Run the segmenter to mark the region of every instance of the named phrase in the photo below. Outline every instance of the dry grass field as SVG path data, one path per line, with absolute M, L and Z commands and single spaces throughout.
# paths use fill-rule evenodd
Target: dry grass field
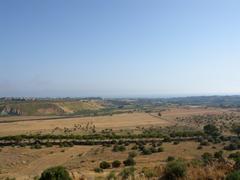
M 80 125 L 83 127 L 89 124 L 94 125 L 97 131 L 105 129 L 111 129 L 115 130 L 126 129 L 133 129 L 137 127 L 149 127 L 153 126 L 164 127 L 179 123 L 181 124 L 181 122 L 175 122 L 176 117 L 184 117 L 193 115 L 208 114 L 220 114 L 227 111 L 222 109 L 212 108 L 171 108 L 162 112 L 162 116 L 158 118 L 157 113 L 150 113 L 152 114 L 144 113 L 127 113 L 109 116 L 87 117 L 77 117 L 46 120 L 33 120 L 36 119 L 47 118 L 45 117 L 32 116 L 30 117 L 23 116 L 8 117 L 4 117 L 0 118 L 0 120 L 8 121 L 15 120 L 25 120 L 32 119 L 31 121 L 19 122 L 0 123 L 0 136 L 11 135 L 23 134 L 38 133 L 50 133 L 54 131 L 60 133 L 66 128 L 74 129 L 74 125 Z M 82 133 L 81 130 L 78 130 L 74 133 Z
M 101 130 L 109 128 L 116 130 L 123 129 L 133 129 L 137 126 L 148 127 L 157 125 L 158 126 L 166 126 L 171 125 L 171 122 L 154 117 L 146 113 L 125 113 L 127 114 L 122 114 L 110 116 L 88 117 L 78 118 L 74 118 L 47 120 L 40 120 L 21 122 L 1 123 L 0 125 L 1 129 L 0 134 L 1 136 L 6 135 L 26 134 L 33 133 L 49 133 L 56 129 L 60 131 L 66 128 L 74 128 L 74 125 L 78 125 L 85 126 L 88 124 L 94 125 L 97 130 Z
M 110 116 L 83 117 L 76 117 L 59 119 L 39 120 L 47 117 L 31 116 L 0 117 L 0 121 L 8 121 L 10 122 L 0 123 L 0 136 L 41 133 L 42 134 L 64 134 L 66 129 L 71 130 L 70 133 L 81 134 L 86 133 L 85 127 L 94 126 L 97 132 L 106 129 L 111 129 L 116 132 L 120 130 L 133 130 L 140 127 L 148 128 L 153 127 L 171 127 L 176 126 L 176 124 L 185 126 L 186 122 L 177 121 L 176 117 L 189 117 L 193 115 L 216 115 L 224 113 L 232 113 L 231 109 L 193 107 L 173 107 L 161 112 L 161 116 L 156 112 L 147 113 L 143 112 L 125 113 Z M 128 157 L 128 153 L 132 151 L 133 144 L 129 144 L 125 152 L 113 152 L 112 147 L 108 147 L 100 145 L 89 146 L 57 147 L 59 146 L 47 147 L 43 147 L 40 149 L 32 149 L 29 147 L 2 147 L 0 151 L 0 178 L 4 179 L 7 177 L 14 177 L 18 180 L 28 180 L 40 175 L 43 170 L 52 166 L 61 165 L 67 168 L 74 179 L 81 179 L 81 177 L 89 179 L 96 179 L 107 176 L 113 169 L 107 169 L 102 173 L 95 173 L 94 168 L 99 167 L 99 163 L 104 160 L 111 163 L 115 160 L 119 160 L 122 162 Z M 204 152 L 208 152 L 213 153 L 223 149 L 224 143 L 216 144 L 211 144 L 198 150 L 199 143 L 194 141 L 185 141 L 178 144 L 168 143 L 163 143 L 164 152 L 159 152 L 148 155 L 144 155 L 137 151 L 137 156 L 135 159 L 137 172 L 141 174 L 143 167 L 152 168 L 159 167 L 159 172 L 163 172 L 163 168 L 166 164 L 167 157 L 172 156 L 190 161 L 194 159 L 199 159 Z M 206 174 L 206 169 L 197 170 L 188 171 L 191 175 L 198 173 L 204 175 Z M 224 172 L 216 169 L 210 173 L 220 173 L 221 177 Z M 122 164 L 121 167 L 113 170 L 119 173 L 124 167 Z M 13 120 L 29 120 L 31 121 L 11 122 Z M 226 151 L 223 156 L 227 157 L 229 153 Z
M 55 147 L 39 149 L 31 149 L 28 147 L 24 147 L 17 148 L 9 147 L 3 148 L 0 153 L 0 157 L 1 165 L 0 164 L 1 172 L 0 177 L 17 177 L 17 179 L 31 179 L 35 176 L 40 175 L 43 170 L 49 167 L 58 165 L 62 165 L 66 167 L 69 171 L 77 177 L 86 176 L 84 177 L 93 178 L 99 176 L 103 176 L 112 170 L 111 169 L 107 170 L 103 173 L 99 174 L 94 172 L 94 168 L 99 166 L 99 163 L 104 160 L 110 162 L 117 160 L 123 161 L 128 157 L 128 153 L 132 151 L 131 149 L 132 145 L 129 145 L 126 151 L 122 152 L 112 152 L 112 147 L 94 146 L 76 146 L 68 148 L 63 148 Z M 216 149 L 213 149 L 212 146 L 207 146 L 200 150 L 197 149 L 198 143 L 190 141 L 188 142 L 182 142 L 176 146 L 172 143 L 163 143 L 164 152 L 156 153 L 149 155 L 142 155 L 138 153 L 137 157 L 135 158 L 136 162 L 136 168 L 140 171 L 145 167 L 152 167 L 164 165 L 166 164 L 166 158 L 169 156 L 173 156 L 177 158 L 181 158 L 185 159 L 189 161 L 193 159 L 200 158 L 201 154 L 205 152 L 213 153 L 224 146 L 220 145 L 215 146 Z M 123 164 L 120 168 L 114 170 L 118 172 L 123 168 Z

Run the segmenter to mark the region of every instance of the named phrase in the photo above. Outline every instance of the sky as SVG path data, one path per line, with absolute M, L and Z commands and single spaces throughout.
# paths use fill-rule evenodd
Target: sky
M 94 96 L 109 97 L 172 96 L 240 94 L 240 0 L 118 0 L 33 0 L 0 0 L 0 96 L 21 97 L 79 97 Z

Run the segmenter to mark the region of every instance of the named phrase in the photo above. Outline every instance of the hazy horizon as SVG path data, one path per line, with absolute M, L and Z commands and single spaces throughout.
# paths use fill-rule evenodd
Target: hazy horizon
M 60 0 L 46 1 L 16 1 L 12 0 L 8 1 L 2 0 L 0 4 L 0 60 L 1 64 L 0 79 L 0 97 L 87 97 L 91 96 L 108 97 L 148 97 L 171 96 L 226 95 L 235 95 L 240 94 L 240 70 L 240 26 L 239 22 L 240 16 L 239 6 L 240 2 L 236 0 L 225 1 L 221 0 L 204 1 L 193 1 L 187 0 L 181 1 L 147 1 L 137 0 L 129 1 L 125 0 L 121 1 L 64 1 Z

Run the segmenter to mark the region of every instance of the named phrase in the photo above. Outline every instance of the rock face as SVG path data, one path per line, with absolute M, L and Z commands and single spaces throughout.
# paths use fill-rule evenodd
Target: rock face
M 1 112 L 1 115 L 22 115 L 22 113 L 20 109 L 13 108 L 6 106 L 6 108 L 5 106 Z

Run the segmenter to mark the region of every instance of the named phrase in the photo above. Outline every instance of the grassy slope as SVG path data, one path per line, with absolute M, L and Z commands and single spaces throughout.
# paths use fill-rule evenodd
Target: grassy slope
M 84 110 L 98 110 L 104 108 L 102 104 L 100 102 L 96 101 L 64 101 L 60 102 L 56 102 L 55 104 L 60 107 L 67 113 L 72 113 Z
M 0 105 L 0 110 L 2 111 L 4 107 L 6 107 L 19 110 L 22 112 L 22 115 L 58 115 L 69 114 L 80 111 L 87 110 L 99 110 L 104 108 L 104 106 L 100 103 L 102 102 L 94 101 L 31 101 L 27 102 L 10 102 L 3 104 L 5 105 Z

